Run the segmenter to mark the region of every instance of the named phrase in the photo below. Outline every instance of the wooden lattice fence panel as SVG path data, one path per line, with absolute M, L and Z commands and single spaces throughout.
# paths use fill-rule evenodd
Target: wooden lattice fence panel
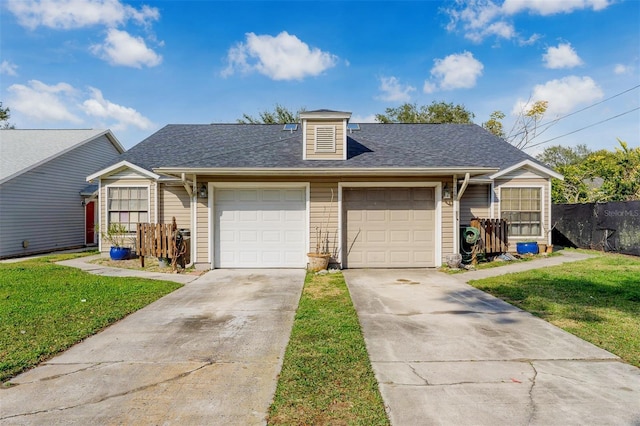
M 482 248 L 485 254 L 504 253 L 508 251 L 508 222 L 504 219 L 491 219 L 473 218 L 470 223 L 471 226 L 480 230 L 480 235 L 479 240 L 482 241 Z
M 152 256 L 160 258 L 172 258 L 173 254 L 171 240 L 172 242 L 172 224 L 137 223 L 136 236 L 136 252 L 141 258 L 142 265 L 144 262 L 144 256 Z

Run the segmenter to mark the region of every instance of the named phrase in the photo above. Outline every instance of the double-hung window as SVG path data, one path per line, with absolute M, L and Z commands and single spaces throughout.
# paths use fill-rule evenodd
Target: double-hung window
M 108 187 L 107 206 L 108 212 L 109 224 L 116 223 L 122 224 L 130 232 L 135 232 L 137 222 L 148 222 L 148 194 L 149 190 L 148 187 Z
M 542 196 L 541 198 L 542 189 L 538 187 L 509 187 L 501 189 L 501 198 L 500 205 L 502 218 L 507 220 L 509 225 L 509 235 L 516 237 L 538 237 L 542 235 L 541 228 L 542 230 Z

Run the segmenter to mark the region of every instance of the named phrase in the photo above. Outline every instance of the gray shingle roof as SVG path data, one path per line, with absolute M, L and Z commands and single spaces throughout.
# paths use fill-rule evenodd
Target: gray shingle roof
M 102 129 L 8 129 L 0 131 L 0 181 L 4 182 L 38 166 L 101 135 L 107 131 Z
M 348 133 L 348 157 L 346 161 L 303 160 L 301 127 L 295 132 L 283 131 L 283 125 L 220 124 L 200 125 L 167 125 L 122 155 L 117 161 L 125 160 L 149 170 L 161 167 L 182 168 L 335 168 L 398 168 L 485 167 L 503 169 L 526 160 L 538 161 L 475 124 L 384 124 L 362 123 L 359 130 Z

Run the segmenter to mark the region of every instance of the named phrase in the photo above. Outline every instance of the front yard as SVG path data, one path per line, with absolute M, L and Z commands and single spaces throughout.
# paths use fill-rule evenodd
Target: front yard
M 0 263 L 0 382 L 6 381 L 20 372 L 32 367 L 106 327 L 116 321 L 180 287 L 178 283 L 134 278 L 96 276 L 74 268 L 57 265 L 53 263 L 70 257 L 65 255 L 56 255 L 17 263 Z
M 571 333 L 619 356 L 628 363 L 640 367 L 640 258 L 628 256 L 593 252 L 597 257 L 582 261 L 519 273 L 499 276 L 470 282 L 473 286 L 534 314 Z

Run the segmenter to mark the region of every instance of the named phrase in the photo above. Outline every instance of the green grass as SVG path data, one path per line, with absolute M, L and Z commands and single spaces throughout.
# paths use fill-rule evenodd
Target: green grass
M 610 254 L 599 255 L 595 258 L 548 268 L 472 281 L 469 284 L 530 312 L 594 344 L 619 356 L 628 363 L 640 367 L 640 259 L 629 256 Z
M 341 273 L 323 275 L 308 274 L 292 330 L 274 400 L 269 412 L 268 424 L 281 425 L 389 425 L 376 381 L 371 368 L 357 316 Z
M 179 287 L 178 283 L 132 278 L 95 276 L 74 268 L 57 265 L 52 262 L 76 257 L 87 254 L 67 254 L 44 257 L 21 262 L 0 264 L 0 381 L 4 381 L 29 368 L 34 366 L 104 328 L 110 324 L 143 307 Z

